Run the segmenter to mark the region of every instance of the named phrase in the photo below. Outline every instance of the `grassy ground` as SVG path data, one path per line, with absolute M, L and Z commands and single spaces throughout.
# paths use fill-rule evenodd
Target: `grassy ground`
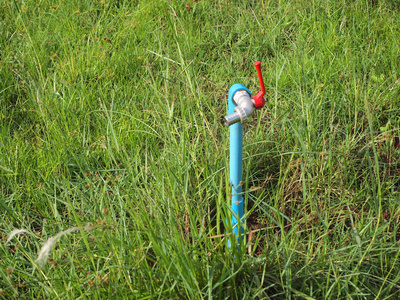
M 399 224 L 400 39 L 399 2 L 394 0 L 338 1 L 227 1 L 223 0 L 173 1 L 37 1 L 0 1 L 0 236 L 0 298 L 43 299 L 84 299 L 88 298 L 189 299 L 210 298 L 225 299 L 395 299 L 400 297 Z M 265 107 L 245 128 L 244 167 L 248 243 L 234 257 L 227 249 L 229 226 L 225 221 L 229 215 L 228 130 L 219 122 L 227 109 L 227 91 L 237 81 L 258 93 L 259 87 L 253 63 L 262 60 L 268 99 Z M 59 238 L 44 266 L 35 261 L 44 242 L 64 230 L 88 224 L 95 227 L 88 231 L 81 229 Z M 29 230 L 4 243 L 14 228 Z

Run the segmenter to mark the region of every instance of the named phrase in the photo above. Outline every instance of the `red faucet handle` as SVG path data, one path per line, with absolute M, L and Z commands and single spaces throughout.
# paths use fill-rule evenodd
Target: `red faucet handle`
M 262 76 L 261 69 L 261 63 L 262 62 L 258 61 L 254 64 L 258 74 L 261 90 L 261 91 L 256 94 L 258 95 L 253 96 L 253 98 L 256 110 L 257 109 L 259 109 L 263 107 L 265 103 L 265 99 L 263 97 L 265 93 L 265 89 Z

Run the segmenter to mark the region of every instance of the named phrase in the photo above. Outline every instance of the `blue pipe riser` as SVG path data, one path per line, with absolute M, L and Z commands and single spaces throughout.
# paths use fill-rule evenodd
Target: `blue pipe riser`
M 230 167 L 229 171 L 230 177 L 230 183 L 232 187 L 232 191 L 231 208 L 233 213 L 232 218 L 233 233 L 236 238 L 238 246 L 243 238 L 244 229 L 241 225 L 239 233 L 238 218 L 243 222 L 244 210 L 244 206 L 242 192 L 242 186 L 243 184 L 242 179 L 243 139 L 243 125 L 239 123 L 236 123 L 230 126 Z M 233 100 L 233 97 L 236 92 L 240 90 L 246 90 L 251 97 L 251 92 L 244 86 L 240 84 L 234 84 L 229 91 L 228 113 L 232 114 L 236 106 Z M 239 234 L 241 237 L 239 240 Z

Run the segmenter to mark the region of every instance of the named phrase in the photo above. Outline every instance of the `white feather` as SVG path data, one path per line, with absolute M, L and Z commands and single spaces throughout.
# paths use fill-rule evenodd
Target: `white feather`
M 50 238 L 44 243 L 40 251 L 39 251 L 37 259 L 34 261 L 39 264 L 37 265 L 44 266 L 47 261 L 49 255 L 52 248 L 56 243 L 58 239 L 62 236 L 75 231 L 80 230 L 82 229 L 86 231 L 95 228 L 95 226 L 94 226 L 86 225 L 88 226 L 80 227 L 74 227 L 61 232 Z
M 6 244 L 16 235 L 23 233 L 31 233 L 28 230 L 24 229 L 14 229 L 14 230 L 10 232 L 9 236 L 6 242 Z

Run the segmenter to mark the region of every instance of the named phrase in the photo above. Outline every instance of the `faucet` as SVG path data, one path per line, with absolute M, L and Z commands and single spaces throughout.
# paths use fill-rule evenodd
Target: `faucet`
M 255 96 L 251 99 L 251 92 L 244 86 L 240 84 L 234 84 L 231 88 L 229 92 L 229 102 L 233 101 L 234 105 L 233 112 L 228 115 L 224 117 L 224 125 L 229 126 L 238 123 L 242 124 L 246 123 L 248 119 L 253 113 L 255 109 L 260 109 L 265 105 L 265 100 L 263 97 L 265 93 L 265 89 L 262 76 L 261 69 L 261 63 L 262 62 L 259 61 L 255 62 L 256 71 L 257 70 L 261 88 L 261 91 Z

